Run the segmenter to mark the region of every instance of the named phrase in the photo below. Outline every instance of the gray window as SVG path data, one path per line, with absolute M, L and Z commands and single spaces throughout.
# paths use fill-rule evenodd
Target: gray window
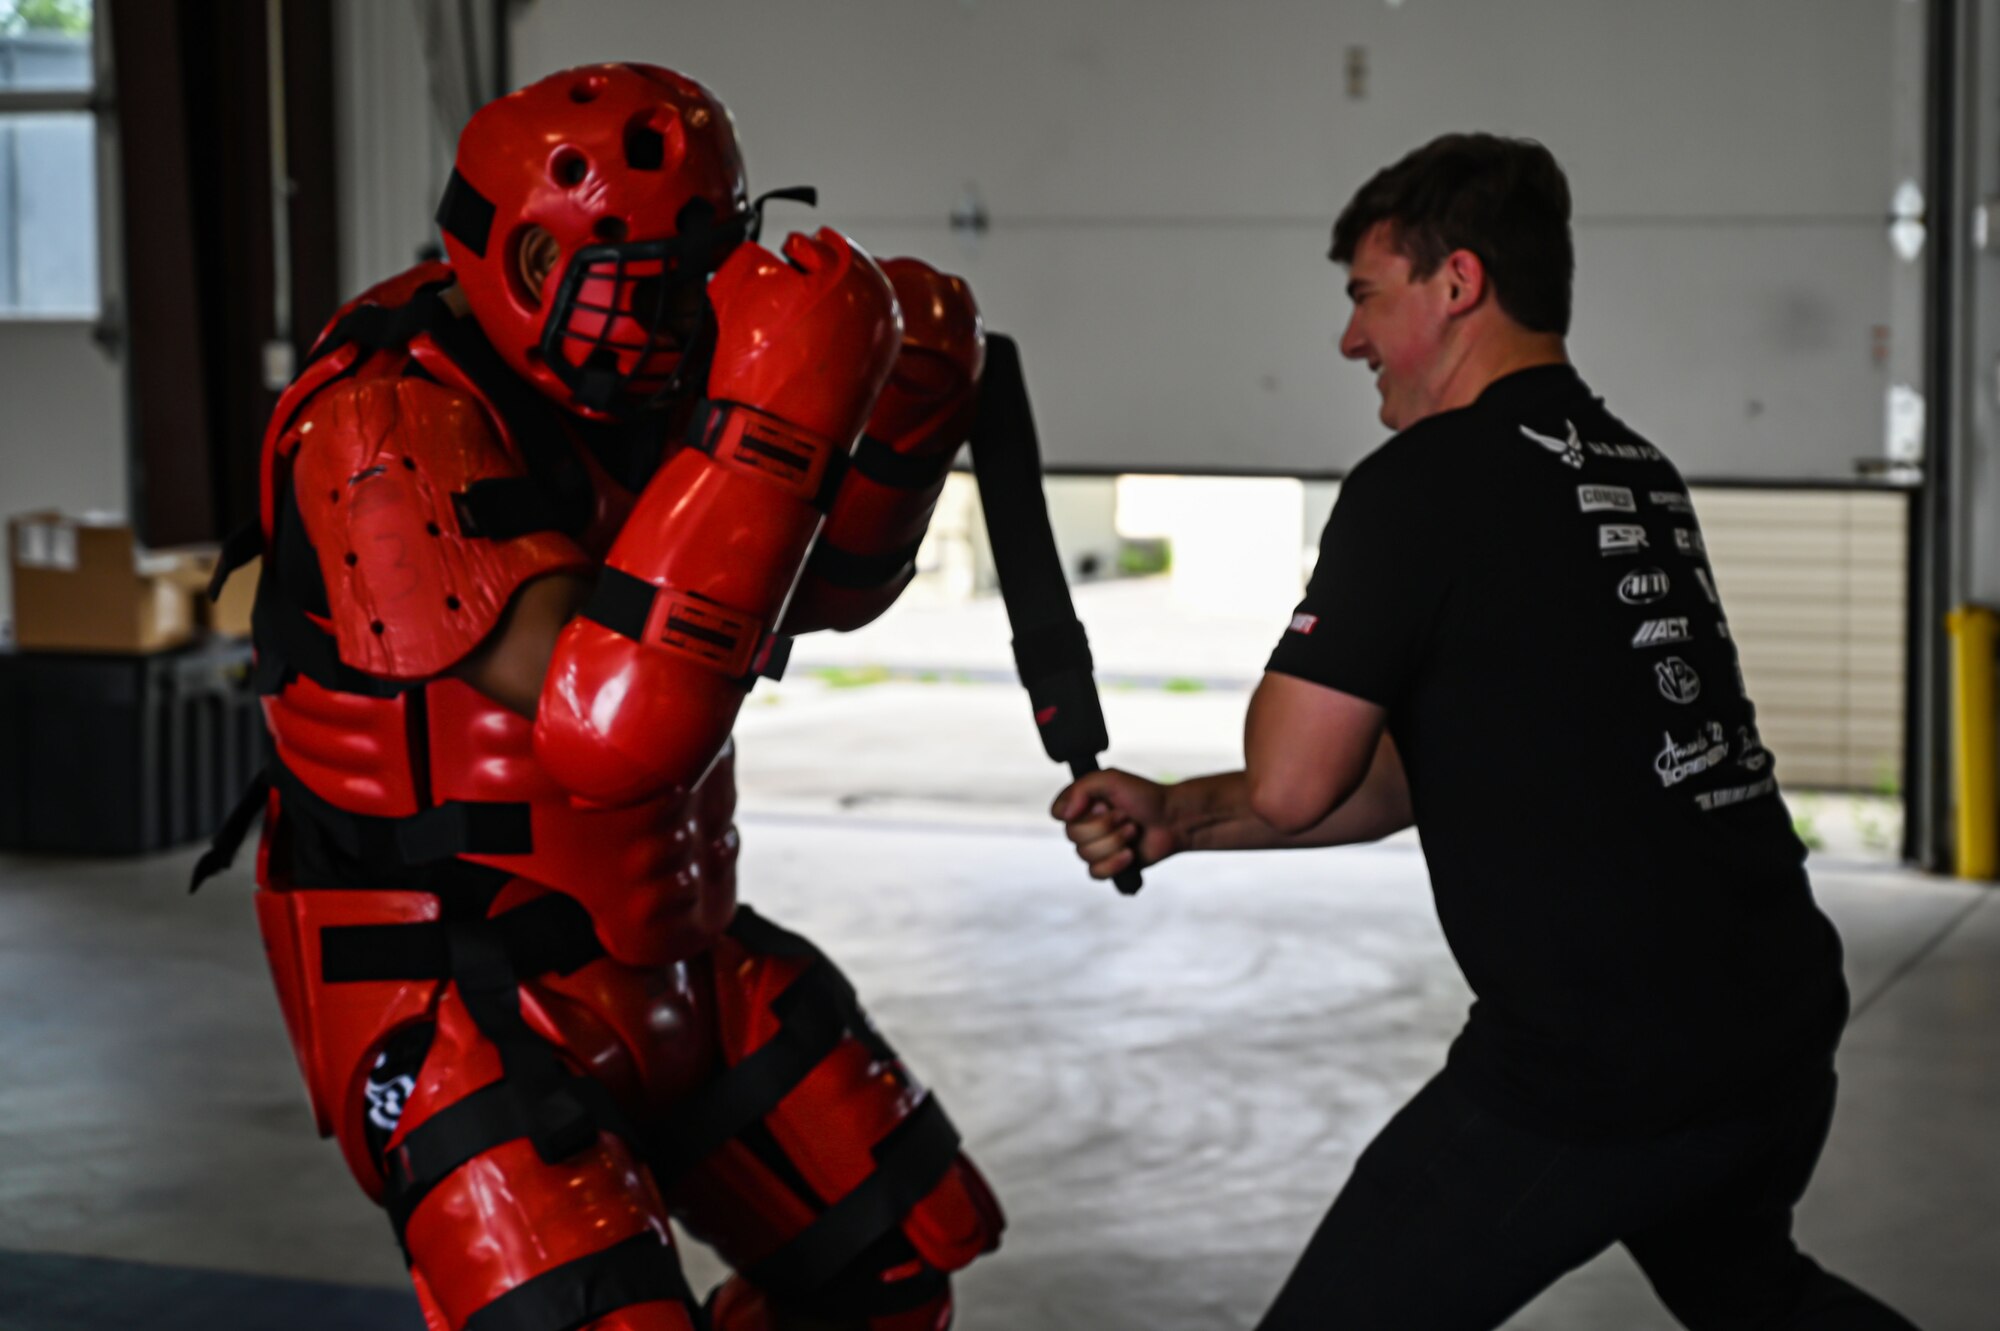
M 100 304 L 92 0 L 0 0 L 0 317 L 97 318 Z

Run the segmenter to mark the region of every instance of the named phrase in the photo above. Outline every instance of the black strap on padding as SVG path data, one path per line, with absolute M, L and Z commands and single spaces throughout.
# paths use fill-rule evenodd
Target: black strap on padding
M 530 478 L 546 492 L 559 529 L 575 537 L 587 529 L 595 509 L 595 493 L 589 476 L 572 447 L 563 425 L 561 409 L 508 367 L 471 318 L 448 317 L 435 320 L 424 331 L 489 402 L 505 424 L 526 465 Z
M 660 589 L 645 580 L 608 564 L 600 569 L 597 581 L 579 613 L 585 618 L 636 642 L 643 642 L 647 624 Z M 753 656 L 750 678 L 781 679 L 791 651 L 791 639 L 787 636 L 767 633 Z
M 449 1105 L 411 1130 L 387 1156 L 389 1184 L 386 1208 L 399 1241 L 403 1241 L 408 1222 L 422 1200 L 462 1165 L 508 1142 L 531 1138 L 537 1126 L 531 1105 L 514 1084 L 504 1077 Z M 586 1076 L 570 1076 L 557 1088 L 584 1108 L 595 1128 L 622 1138 L 635 1157 L 645 1158 L 645 1141 L 604 1084 Z
M 790 1240 L 743 1274 L 759 1288 L 796 1298 L 808 1294 L 829 1282 L 883 1232 L 900 1223 L 903 1217 L 938 1185 L 957 1158 L 961 1139 L 935 1096 L 926 1096 L 922 1104 L 874 1148 L 876 1170 Z
M 328 983 L 414 979 L 442 979 L 451 976 L 451 954 L 446 921 L 395 924 L 326 926 L 320 930 L 322 979 Z M 551 893 L 494 917 L 517 975 L 570 974 L 606 954 L 585 906 L 562 893 Z
M 232 531 L 222 544 L 215 567 L 205 593 L 211 603 L 218 601 L 229 578 L 234 572 L 262 554 L 265 544 L 260 522 L 253 518 Z
M 675 1107 L 655 1132 L 657 1144 L 647 1156 L 661 1189 L 668 1189 L 714 1151 L 766 1116 L 839 1046 L 844 1034 L 861 1020 L 854 990 L 832 962 L 815 953 L 815 958 L 769 1006 L 780 1023 L 779 1030 L 732 1068 Z
M 649 1230 L 605 1250 L 561 1265 L 526 1281 L 474 1312 L 465 1322 L 462 1331 L 575 1331 L 617 1310 L 649 1302 L 678 1301 L 700 1325 L 698 1307 L 671 1246 Z
M 713 459 L 731 416 L 739 414 L 770 416 L 741 403 L 704 398 L 695 404 L 682 435 L 683 444 Z M 853 454 L 835 448 L 830 452 L 818 486 L 809 502 L 823 514 L 830 512 L 847 470 L 855 464 Z M 778 447 L 745 432 L 741 446 L 756 452 L 770 453 Z
M 255 775 L 193 868 L 188 891 L 195 893 L 207 879 L 229 868 L 248 835 L 249 829 L 266 810 L 271 781 L 269 770 L 264 768 Z
M 519 1098 L 528 1126 L 527 1136 L 544 1162 L 553 1163 L 569 1157 L 596 1141 L 599 1126 L 572 1084 L 574 1080 L 554 1047 L 528 1026 L 520 1008 L 519 977 L 508 951 L 506 937 L 494 919 L 448 921 L 446 930 L 451 978 L 477 1027 L 498 1048 L 507 1085 Z
M 855 590 L 873 590 L 887 584 L 910 567 L 921 545 L 921 538 L 900 548 L 877 554 L 861 555 L 839 548 L 823 535 L 816 540 L 806 565 L 809 573 L 832 585 Z
M 278 761 L 271 770 L 286 811 L 311 819 L 344 852 L 357 859 L 418 865 L 469 854 L 512 855 L 533 852 L 531 806 L 525 802 L 448 801 L 404 818 L 363 815 L 339 808 L 316 793 Z
M 564 517 L 545 486 L 531 475 L 475 480 L 463 491 L 451 495 L 462 535 L 500 542 L 537 532 L 560 529 Z
M 883 440 L 871 435 L 863 435 L 851 458 L 852 469 L 866 478 L 886 487 L 911 491 L 920 491 L 941 480 L 950 467 L 957 449 L 946 450 L 930 455 L 901 454 Z
M 455 238 L 475 255 L 484 258 L 489 243 L 496 210 L 494 203 L 483 196 L 454 168 L 439 203 L 434 219 L 441 230 Z
M 642 639 L 658 589 L 650 582 L 608 564 L 600 570 L 596 584 L 579 613 L 585 617 L 616 633 L 635 641 Z
M 356 669 L 340 659 L 336 637 L 314 626 L 301 605 L 282 584 L 282 574 L 277 569 L 260 579 L 254 619 L 258 654 L 254 683 L 258 693 L 268 695 L 280 692 L 288 672 L 303 675 L 327 690 L 380 698 L 392 697 L 423 685 L 420 681 L 393 681 Z

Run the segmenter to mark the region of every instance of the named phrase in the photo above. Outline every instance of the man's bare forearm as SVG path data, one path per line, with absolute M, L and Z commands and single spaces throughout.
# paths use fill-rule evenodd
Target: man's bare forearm
M 1247 775 L 1241 771 L 1213 774 L 1172 785 L 1166 797 L 1167 814 L 1180 844 L 1191 850 L 1235 850 L 1322 847 L 1378 840 L 1412 824 L 1407 785 L 1399 755 L 1385 735 L 1363 784 L 1319 823 L 1296 833 L 1284 834 L 1259 818 L 1251 807 Z

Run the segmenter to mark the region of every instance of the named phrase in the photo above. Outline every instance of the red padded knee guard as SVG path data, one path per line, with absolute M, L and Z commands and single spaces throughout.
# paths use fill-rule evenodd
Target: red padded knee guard
M 941 1277 L 996 1246 L 1004 1221 L 984 1181 L 957 1149 L 957 1137 L 936 1098 L 915 1082 L 860 1010 L 839 971 L 807 942 L 743 909 L 711 953 L 718 1038 L 729 1071 L 705 1093 L 708 1101 L 747 1102 L 746 1081 L 762 1087 L 755 1118 L 683 1176 L 662 1180 L 677 1215 L 769 1297 L 788 1308 L 820 1312 L 824 1301 L 868 1315 L 909 1313 L 942 1288 Z M 782 1081 L 770 1075 L 773 1062 L 790 1068 Z

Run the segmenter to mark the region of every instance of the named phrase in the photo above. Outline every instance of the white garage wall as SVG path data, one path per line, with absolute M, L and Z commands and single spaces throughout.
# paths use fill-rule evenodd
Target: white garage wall
M 881 253 L 915 253 L 971 277 L 994 324 L 1022 338 L 1052 463 L 1092 468 L 1323 472 L 1343 470 L 1381 439 L 1366 375 L 1335 358 L 1342 274 L 1323 260 L 1330 217 L 1372 170 L 1442 130 L 1476 127 L 1542 138 L 1568 167 L 1578 204 L 1578 362 L 1619 411 L 1672 449 L 1693 476 L 1741 479 L 1851 478 L 1854 458 L 1880 453 L 1885 381 L 1873 330 L 1888 322 L 1892 0 L 1688 0 L 1676 5 L 1607 5 L 1598 0 L 1234 0 L 848 0 L 742 0 L 723 6 L 645 0 L 538 0 L 513 28 L 517 82 L 574 63 L 619 58 L 665 62 L 703 79 L 733 107 L 757 189 L 806 182 L 822 187 L 823 217 Z M 992 216 L 992 230 L 975 241 L 946 226 L 972 189 Z M 1367 63 L 1365 88 L 1349 90 L 1352 51 Z M 787 208 L 776 226 L 804 224 Z

